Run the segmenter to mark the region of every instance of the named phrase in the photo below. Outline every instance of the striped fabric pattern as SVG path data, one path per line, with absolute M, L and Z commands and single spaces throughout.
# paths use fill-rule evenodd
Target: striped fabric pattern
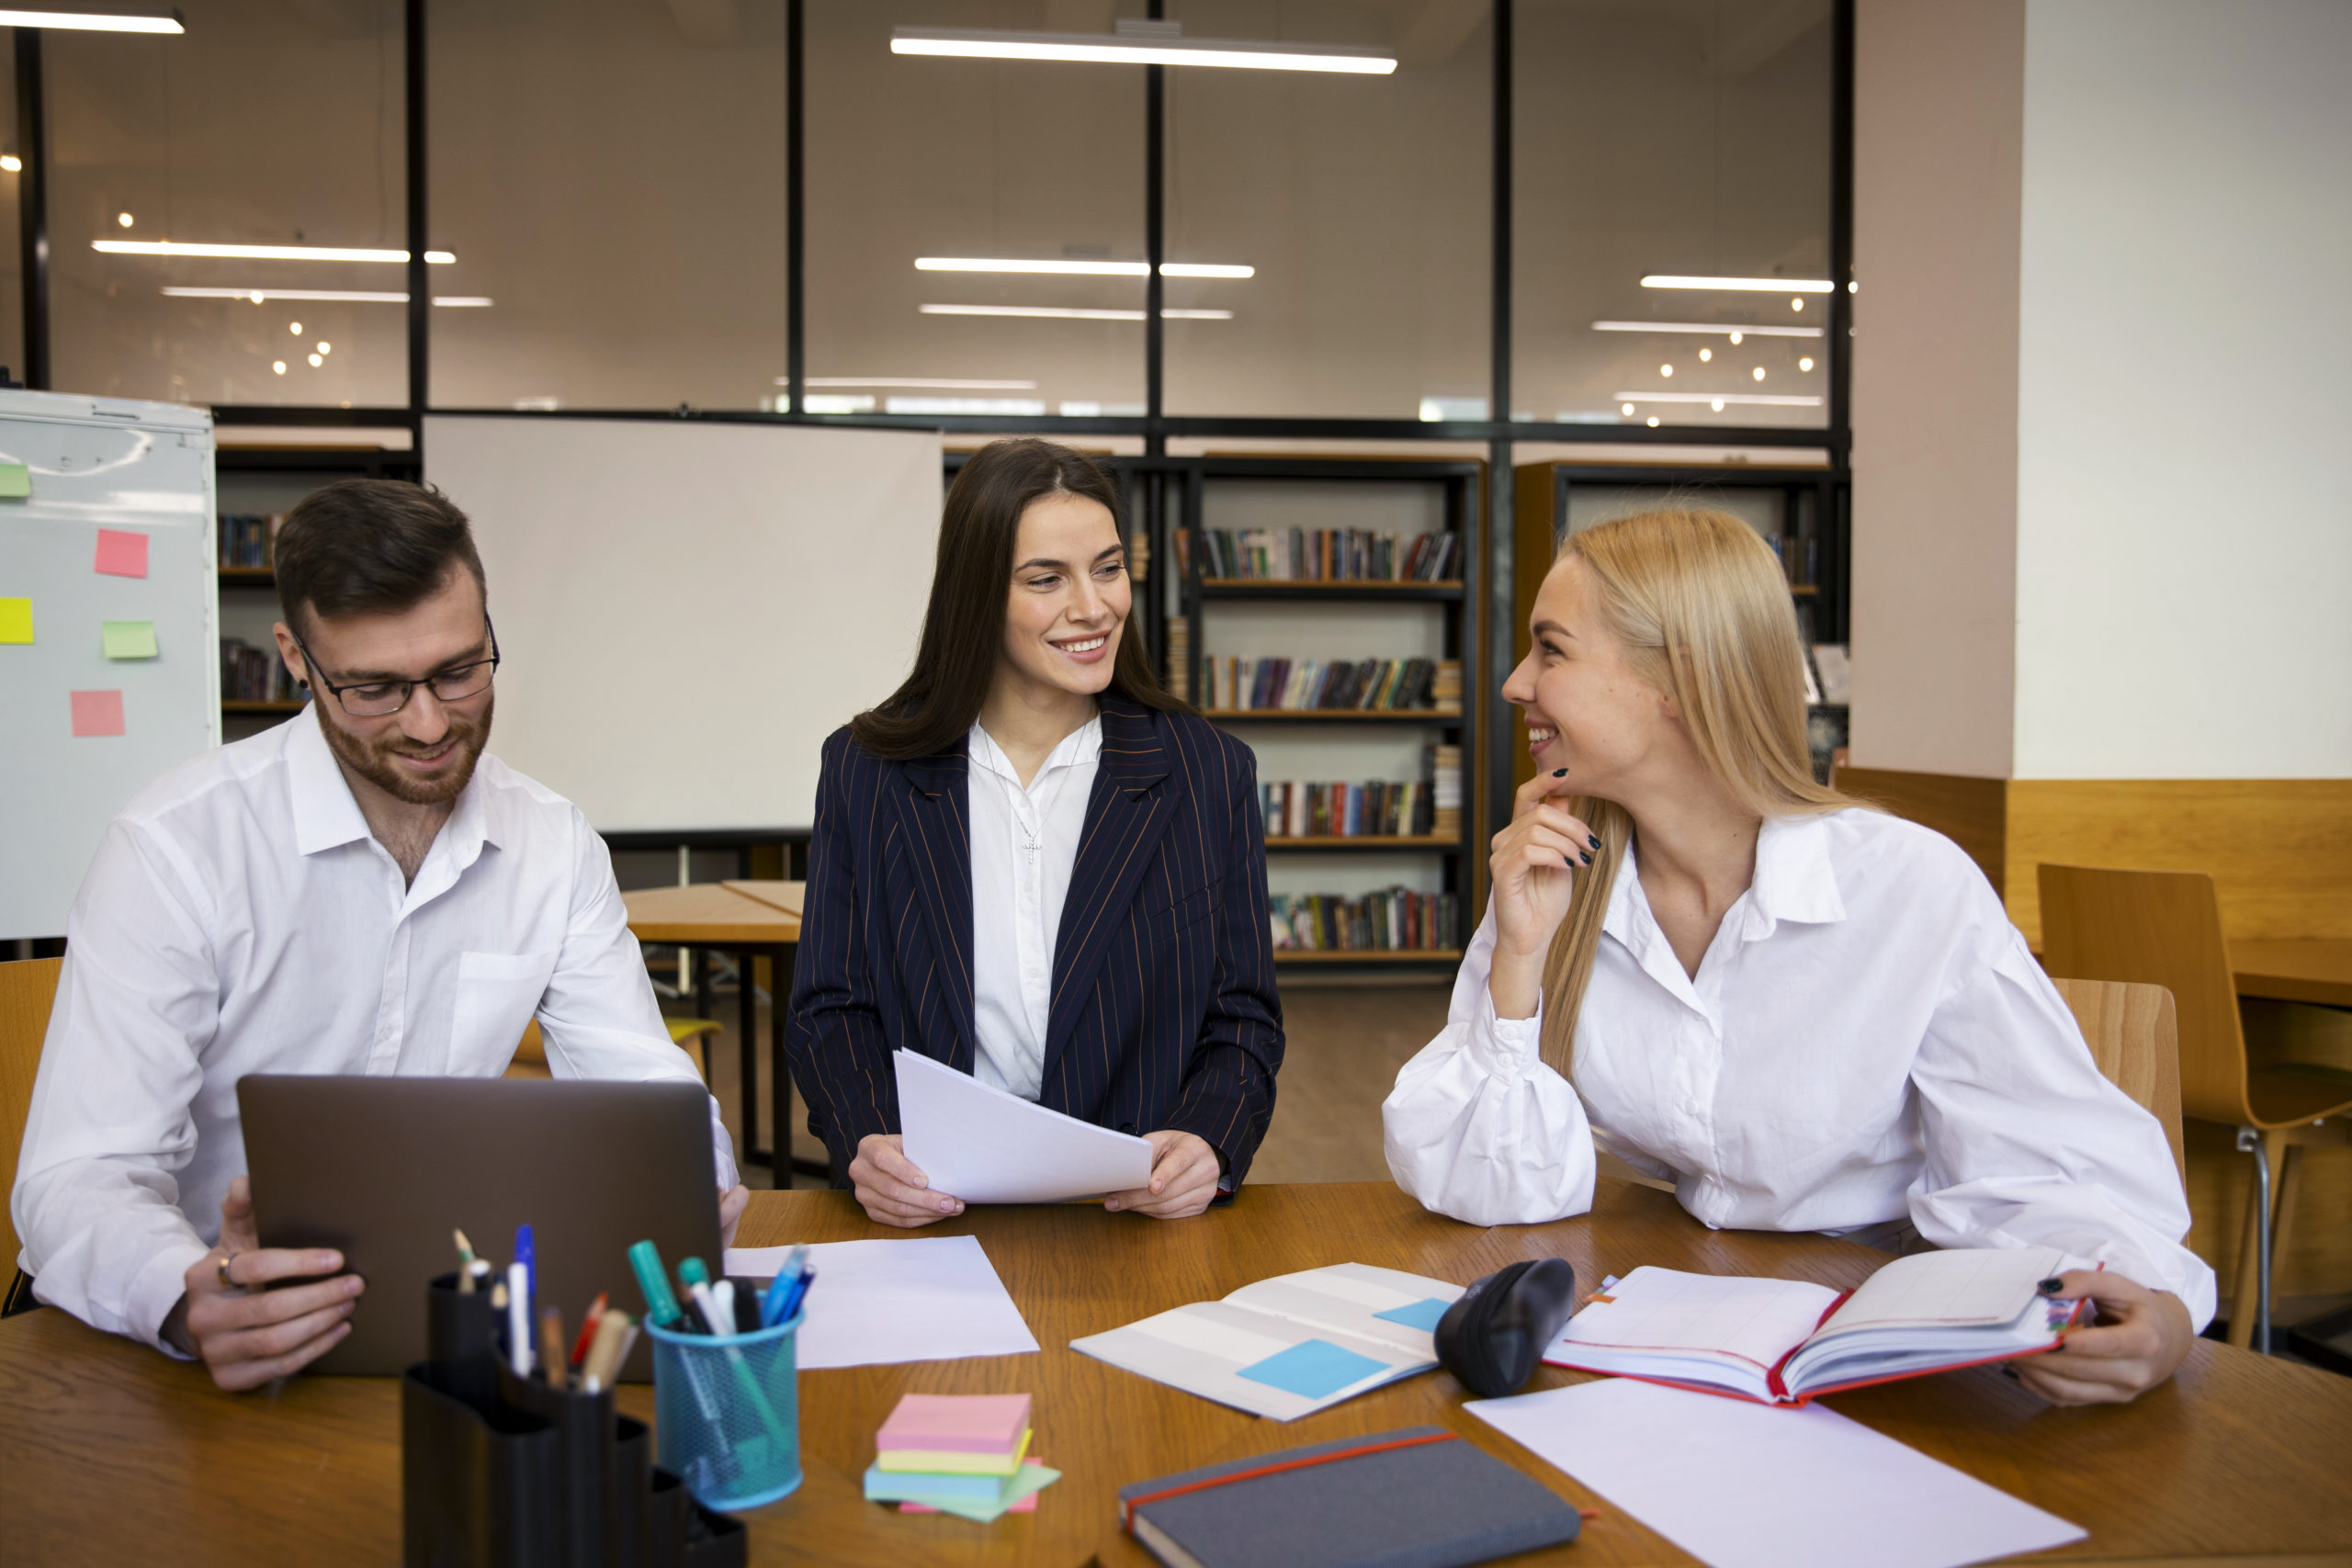
M 1269 1125 L 1284 1042 L 1268 928 L 1265 862 L 1252 752 L 1193 715 L 1153 712 L 1109 693 L 1102 699 L 1102 750 L 1056 945 L 1040 1104 L 1091 1122 L 1139 1134 L 1170 1128 L 1194 1133 L 1218 1150 L 1237 1187 Z M 949 752 L 905 762 L 880 761 L 855 746 L 844 727 L 825 744 L 786 1038 L 791 1067 L 809 1104 L 809 1130 L 826 1143 L 837 1187 L 864 1135 L 899 1130 L 890 1052 L 903 1046 L 969 1073 L 976 1053 L 967 760 L 962 739 Z

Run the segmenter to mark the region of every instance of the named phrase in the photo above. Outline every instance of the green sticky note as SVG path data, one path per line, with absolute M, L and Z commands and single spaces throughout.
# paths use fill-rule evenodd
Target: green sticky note
M 102 622 L 105 656 L 112 660 L 152 659 L 157 657 L 159 651 L 153 621 L 109 621 Z
M 25 463 L 0 461 L 0 498 L 28 498 L 30 493 L 28 468 Z
M 32 613 L 32 601 L 28 597 L 0 597 L 0 644 L 31 644 L 35 641 Z

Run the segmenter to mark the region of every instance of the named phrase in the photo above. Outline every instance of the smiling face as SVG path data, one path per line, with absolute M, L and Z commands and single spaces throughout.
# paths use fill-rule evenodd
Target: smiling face
M 1110 686 L 1120 639 L 1131 605 L 1131 589 L 1125 564 L 1125 550 L 1111 513 L 1098 502 L 1064 491 L 1043 496 L 1025 508 L 1018 522 L 999 678 L 1069 694 L 1095 695 Z
M 1658 761 L 1669 755 L 1679 762 L 1688 750 L 1672 699 L 1637 673 L 1628 651 L 1598 611 L 1589 569 L 1572 553 L 1555 565 L 1540 589 L 1531 617 L 1532 649 L 1503 685 L 1503 696 L 1521 708 L 1528 728 L 1530 750 L 1540 775 L 1567 768 L 1566 784 L 1578 793 L 1624 802 Z
M 469 780 L 491 731 L 495 693 L 490 686 L 453 703 L 437 699 L 430 685 L 419 683 L 398 712 L 377 717 L 354 716 L 332 693 L 315 689 L 314 703 L 325 739 L 347 770 L 396 799 L 413 805 L 435 805 L 455 799 Z M 386 681 L 417 681 L 490 658 L 491 645 L 481 585 L 467 569 L 454 566 L 433 594 L 412 607 L 393 614 L 325 617 L 311 613 L 301 616 L 317 678 L 339 686 Z M 309 674 L 287 625 L 277 627 L 282 654 L 299 680 Z

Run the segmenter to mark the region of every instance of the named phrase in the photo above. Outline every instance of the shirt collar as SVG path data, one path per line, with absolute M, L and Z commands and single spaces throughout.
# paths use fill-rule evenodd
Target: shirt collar
M 1826 828 L 1821 816 L 1809 815 L 1766 818 L 1759 832 L 1754 877 L 1744 903 L 1743 940 L 1755 941 L 1770 936 L 1779 922 L 1835 923 L 1847 918 L 1831 860 Z M 1638 955 L 1656 927 L 1640 887 L 1635 847 L 1630 840 L 1619 864 L 1602 929 Z
M 315 699 L 289 723 L 286 753 L 297 848 L 305 855 L 369 838 L 372 831 L 324 735 Z M 498 845 L 502 837 L 482 778 L 493 761 L 486 751 L 436 838 L 436 848 L 444 843 L 459 870 L 471 864 L 484 844 Z
M 1099 762 L 1102 743 L 1102 725 L 1100 714 L 1057 743 L 1035 774 L 1038 779 L 1057 768 Z M 1008 757 L 977 720 L 967 734 L 967 749 L 972 763 L 1001 777 L 1017 788 L 1022 787 L 1017 773 Z

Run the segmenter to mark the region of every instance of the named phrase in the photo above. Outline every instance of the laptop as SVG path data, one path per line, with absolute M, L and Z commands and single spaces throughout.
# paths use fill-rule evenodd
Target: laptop
M 258 1236 L 264 1247 L 336 1247 L 367 1283 L 345 1340 L 306 1370 L 320 1374 L 392 1375 L 426 1358 L 426 1282 L 458 1267 L 452 1232 L 460 1228 L 503 1280 L 521 1223 L 533 1225 L 538 1305 L 560 1306 L 569 1337 L 598 1292 L 640 1319 L 645 1310 L 626 1252 L 634 1242 L 650 1238 L 671 1268 L 690 1255 L 722 1271 L 709 1098 L 695 1083 L 252 1075 L 240 1079 L 238 1092 Z M 650 1379 L 650 1339 L 640 1339 L 621 1375 L 635 1382 Z

